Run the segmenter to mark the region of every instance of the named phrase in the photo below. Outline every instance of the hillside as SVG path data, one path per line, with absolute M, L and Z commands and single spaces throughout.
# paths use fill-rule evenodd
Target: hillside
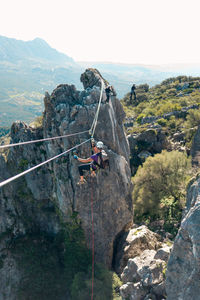
M 30 122 L 43 111 L 43 99 L 45 91 L 51 92 L 58 84 L 65 83 L 70 83 L 75 85 L 80 89 L 82 88 L 79 81 L 80 75 L 86 67 L 92 67 L 97 68 L 107 79 L 111 85 L 115 86 L 116 91 L 119 99 L 123 98 L 126 93 L 128 93 L 133 82 L 137 84 L 147 83 L 151 86 L 159 83 L 164 79 L 181 74 L 194 73 L 199 71 L 199 66 L 195 66 L 191 68 L 178 66 L 160 66 L 137 65 L 114 63 L 88 62 L 75 62 L 71 57 L 59 52 L 48 45 L 44 40 L 37 38 L 31 41 L 22 41 L 6 37 L 0 36 L 0 127 L 5 126 L 9 126 L 16 120 L 21 120 Z
M 44 40 L 37 38 L 32 41 L 28 41 L 26 42 L 0 36 L 0 126 L 9 126 L 16 120 L 23 120 L 27 122 L 31 121 L 43 111 L 43 99 L 45 91 L 47 90 L 51 92 L 57 84 L 68 82 L 75 84 L 79 82 L 80 72 L 80 67 L 68 56 L 50 47 Z M 80 88 L 80 83 L 78 85 Z
M 23 61 L 27 63 L 32 62 L 38 63 L 39 61 L 47 64 L 51 63 L 52 67 L 54 65 L 66 64 L 67 66 L 71 65 L 75 65 L 74 60 L 66 55 L 57 51 L 57 50 L 50 47 L 47 42 L 40 38 L 36 38 L 33 40 L 25 42 L 25 41 L 9 38 L 0 35 L 0 62 L 8 62 L 16 64 Z
M 162 128 L 170 136 L 178 132 L 186 133 L 199 124 L 200 118 L 200 113 L 199 109 L 200 101 L 200 77 L 177 76 L 179 77 L 169 78 L 163 81 L 162 83 L 150 88 L 147 84 L 140 85 L 136 86 L 136 100 L 133 98 L 130 102 L 130 93 L 126 94 L 122 101 L 127 117 L 125 126 L 127 127 L 127 133 L 134 133 L 141 132 L 149 128 Z M 191 143 L 191 137 L 188 136 L 187 142 Z

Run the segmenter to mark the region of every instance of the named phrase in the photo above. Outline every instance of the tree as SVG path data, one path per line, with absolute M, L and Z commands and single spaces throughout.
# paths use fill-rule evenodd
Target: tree
M 161 215 L 162 215 L 163 203 L 166 202 L 162 200 L 168 198 L 173 199 L 172 204 L 177 203 L 180 209 L 183 205 L 186 187 L 186 182 L 189 176 L 191 168 L 191 163 L 189 158 L 187 158 L 186 154 L 177 151 L 167 152 L 165 149 L 161 154 L 157 154 L 153 157 L 148 157 L 143 166 L 140 166 L 133 180 L 134 187 L 133 192 L 133 199 L 134 203 L 135 215 L 136 219 L 140 219 L 140 216 L 145 215 L 149 215 L 151 219 L 155 219 Z

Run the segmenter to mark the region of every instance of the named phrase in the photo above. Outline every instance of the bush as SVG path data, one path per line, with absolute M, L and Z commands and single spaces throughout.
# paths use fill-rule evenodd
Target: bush
M 71 218 L 70 222 L 62 224 L 62 229 L 57 234 L 53 235 L 46 232 L 37 231 L 18 238 L 13 242 L 12 251 L 15 256 L 20 270 L 23 275 L 18 292 L 19 299 L 25 299 L 34 300 L 47 299 L 51 300 L 58 299 L 64 299 L 64 295 L 71 290 L 73 280 L 77 273 L 81 272 L 86 273 L 90 265 L 91 267 L 91 254 L 87 247 L 83 231 L 79 220 L 76 214 L 74 213 Z
M 104 266 L 100 264 L 96 264 L 95 266 L 94 287 L 93 291 L 94 293 L 94 299 L 98 300 L 107 299 L 120 300 L 121 298 L 119 294 L 119 289 L 122 284 L 122 283 L 116 273 L 107 270 Z M 79 273 L 75 275 L 72 286 L 72 290 L 71 294 L 73 300 L 87 300 L 91 298 L 92 289 L 92 285 L 91 274 L 92 273 L 91 269 L 89 269 L 87 274 L 82 272 Z
M 136 122 L 139 124 L 141 124 L 143 118 L 147 116 L 146 115 L 142 113 L 137 117 Z
M 153 157 L 148 157 L 143 166 L 140 166 L 133 180 L 134 187 L 133 196 L 135 215 L 135 221 L 140 222 L 145 216 L 149 216 L 151 221 L 156 219 L 163 218 L 167 221 L 169 217 L 169 203 L 162 199 L 172 199 L 170 206 L 177 208 L 173 210 L 173 216 L 176 220 L 176 212 L 182 209 L 184 203 L 186 186 L 186 182 L 189 176 L 191 168 L 191 163 L 184 153 L 181 153 L 177 151 L 168 152 L 164 150 L 161 154 L 157 154 Z M 168 213 L 163 215 L 163 206 L 168 212 Z
M 163 127 L 167 125 L 167 120 L 163 118 L 162 118 L 158 120 L 157 123 L 162 126 L 163 126 Z
M 200 110 L 195 109 L 191 109 L 190 111 L 189 109 L 189 112 L 186 118 L 186 124 L 185 122 L 186 128 L 192 128 L 199 125 L 200 123 Z

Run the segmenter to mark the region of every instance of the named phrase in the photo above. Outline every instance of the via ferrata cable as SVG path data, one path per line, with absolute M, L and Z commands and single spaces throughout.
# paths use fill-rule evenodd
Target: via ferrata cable
M 46 141 L 48 141 L 58 139 L 64 138 L 77 135 L 89 132 L 89 130 L 85 131 L 80 132 L 67 135 L 59 136 L 48 138 L 41 139 L 28 141 L 11 144 L 3 145 L 0 146 L 0 149 L 11 147 L 23 145 L 35 143 Z
M 31 168 L 8 179 L 1 182 L 0 183 L 0 187 L 2 187 L 7 184 L 24 175 L 25 175 L 30 172 L 44 165 L 45 164 L 46 164 L 55 159 L 58 158 L 63 155 L 73 150 L 91 140 L 92 139 L 89 139 L 85 141 L 65 151 L 45 161 Z

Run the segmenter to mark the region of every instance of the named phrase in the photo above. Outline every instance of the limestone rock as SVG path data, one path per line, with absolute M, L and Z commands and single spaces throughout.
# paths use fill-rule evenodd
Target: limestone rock
M 113 96 L 110 102 L 101 104 L 99 116 L 94 138 L 103 142 L 110 161 L 110 168 L 99 170 L 96 177 L 92 178 L 88 172 L 84 173 L 87 183 L 82 186 L 76 185 L 79 179 L 78 168 L 78 163 L 73 157 L 73 153 L 71 152 L 53 161 L 0 189 L 0 234 L 3 238 L 0 245 L 0 252 L 8 241 L 18 237 L 23 236 L 34 230 L 45 232 L 53 236 L 57 234 L 61 226 L 60 215 L 64 221 L 69 221 L 69 217 L 73 212 L 77 213 L 84 231 L 88 248 L 92 248 L 92 227 L 91 202 L 93 199 L 95 253 L 95 261 L 104 263 L 111 268 L 113 254 L 113 250 L 116 238 L 122 232 L 132 223 L 131 174 L 129 164 L 129 146 L 123 128 L 123 118 L 125 114 L 119 100 Z M 96 112 L 100 95 L 100 73 L 89 69 L 81 77 L 86 89 L 80 92 L 73 85 L 63 84 L 58 86 L 51 95 L 46 93 L 44 101 L 45 107 L 42 127 L 33 128 L 22 122 L 15 122 L 12 127 L 11 134 L 11 143 L 70 134 L 89 130 Z M 63 152 L 91 138 L 87 132 L 73 137 L 54 140 L 47 142 L 11 148 L 6 156 L 0 155 L 0 181 L 4 180 Z M 82 147 L 75 149 L 80 157 L 87 158 L 92 154 L 90 144 L 86 142 Z M 2 267 L 0 281 L 0 293 L 5 290 L 3 278 L 8 268 Z M 18 271 L 13 268 L 13 272 L 18 276 Z M 3 300 L 12 300 L 11 295 Z
M 193 141 L 191 149 L 190 154 L 192 157 L 192 162 L 193 166 L 199 167 L 200 165 L 200 126 L 199 126 L 195 135 Z
M 145 293 L 144 289 L 140 283 L 132 283 L 128 282 L 127 284 L 123 285 L 120 289 L 120 293 L 121 295 L 123 300 L 128 299 L 126 298 L 133 300 L 143 300 L 146 293 Z
M 128 138 L 129 143 L 130 147 L 131 159 L 130 161 L 131 163 L 132 174 L 135 174 L 136 171 L 138 166 L 142 163 L 143 156 L 140 155 L 144 152 L 144 151 L 148 153 L 148 155 L 145 154 L 146 157 L 153 154 L 160 153 L 162 150 L 170 148 L 170 144 L 165 134 L 160 128 L 156 129 L 154 129 L 150 128 L 141 133 L 137 134 L 129 135 Z
M 147 244 L 144 237 L 144 247 L 142 247 L 142 238 L 141 241 L 141 250 L 136 257 L 129 258 L 127 263 L 121 274 L 121 278 L 124 283 L 120 289 L 121 295 L 123 300 L 127 299 L 156 299 L 166 299 L 165 282 L 165 272 L 170 251 L 171 247 L 167 246 L 167 244 L 157 242 L 157 246 L 162 248 L 157 249 L 147 249 L 143 250 Z M 139 227 L 134 230 L 140 230 L 141 228 Z M 131 254 L 134 256 L 134 250 Z M 137 245 L 136 246 L 136 253 L 137 251 Z
M 86 71 L 82 74 L 80 79 L 83 84 L 84 88 L 85 89 L 89 88 L 93 88 L 94 86 L 101 87 L 101 80 L 103 80 L 106 85 L 106 81 L 103 78 L 99 71 L 97 69 L 89 68 L 90 69 L 86 69 Z
M 157 252 L 154 258 L 157 259 L 164 260 L 166 263 L 168 260 L 171 249 L 171 247 L 167 246 L 166 247 L 160 248 Z
M 122 297 L 126 296 L 127 298 L 134 299 L 136 291 L 138 292 L 138 286 L 139 288 L 140 293 L 148 299 L 157 299 L 157 297 L 165 297 L 166 291 L 165 293 L 164 275 L 164 271 L 166 267 L 166 262 L 159 259 L 155 259 L 156 254 L 156 250 L 145 250 L 141 255 L 136 257 L 133 259 L 129 259 L 128 263 L 121 275 L 122 281 L 123 279 L 124 284 L 120 289 Z
M 127 235 L 124 239 L 121 246 L 120 246 L 123 251 L 119 252 L 116 258 L 117 264 L 115 267 L 118 272 L 121 273 L 124 268 L 127 264 L 129 258 L 133 258 L 139 255 L 141 255 L 144 250 L 155 250 L 161 247 L 161 243 L 159 240 L 160 238 L 158 234 L 154 233 L 147 228 L 147 227 L 143 225 L 141 226 L 136 228 L 132 228 L 127 234 Z
M 188 189 L 187 198 L 187 205 L 186 210 L 184 213 L 180 228 L 176 237 L 168 263 L 166 275 L 166 283 L 167 299 L 170 300 L 180 299 L 183 300 L 189 299 L 193 300 L 200 299 L 199 292 L 200 268 L 200 233 L 199 229 L 200 221 L 200 180 L 199 175 L 195 180 L 191 181 Z

